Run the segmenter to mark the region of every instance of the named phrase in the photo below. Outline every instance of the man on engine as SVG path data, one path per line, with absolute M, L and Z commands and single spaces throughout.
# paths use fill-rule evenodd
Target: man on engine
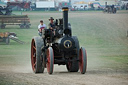
M 49 29 L 53 30 L 55 28 L 54 19 L 53 17 L 50 17 L 49 22 L 50 20 L 49 26 L 48 24 L 49 28 Z
M 49 25 L 48 25 L 50 30 L 52 30 L 55 36 L 55 32 L 56 28 L 55 30 L 54 18 L 52 17 L 50 17 L 49 21 L 50 21 Z

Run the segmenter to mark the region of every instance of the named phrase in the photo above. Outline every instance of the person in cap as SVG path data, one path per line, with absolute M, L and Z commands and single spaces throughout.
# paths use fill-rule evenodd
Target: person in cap
M 38 26 L 38 33 L 41 37 L 42 35 L 42 30 L 47 29 L 46 25 L 43 23 L 43 20 L 40 20 L 40 24 Z
M 49 29 L 53 30 L 55 28 L 54 19 L 53 17 L 50 17 L 49 22 L 50 20 L 49 26 L 48 24 L 49 28 Z
M 49 21 L 50 21 L 49 25 L 48 25 L 50 30 L 52 30 L 55 36 L 55 32 L 56 28 L 55 30 L 54 18 L 52 17 L 50 17 Z

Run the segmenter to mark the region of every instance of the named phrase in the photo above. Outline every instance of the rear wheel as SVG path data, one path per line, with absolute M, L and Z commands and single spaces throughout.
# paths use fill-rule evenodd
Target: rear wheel
M 69 59 L 73 61 L 67 63 L 66 66 L 68 71 L 71 72 L 78 72 L 79 68 L 79 62 L 77 61 L 79 57 L 79 42 L 77 37 L 75 36 L 71 37 L 74 39 L 76 48 L 76 52 L 77 56 L 75 56 L 71 59 Z
M 41 37 L 35 37 L 32 39 L 31 46 L 31 59 L 32 69 L 34 72 L 35 73 L 43 73 L 44 72 L 44 68 L 42 64 L 42 55 L 41 57 L 42 52 L 41 47 L 44 45 L 43 40 Z
M 76 57 L 73 57 L 71 60 L 73 61 L 69 61 L 66 65 L 68 71 L 71 72 L 78 72 L 79 68 L 78 62 Z
M 87 67 L 87 54 L 85 48 L 81 47 L 80 51 L 79 60 L 79 66 L 81 74 L 85 74 Z
M 49 74 L 52 74 L 53 73 L 54 63 L 54 55 L 52 47 L 49 47 L 47 51 L 47 70 Z

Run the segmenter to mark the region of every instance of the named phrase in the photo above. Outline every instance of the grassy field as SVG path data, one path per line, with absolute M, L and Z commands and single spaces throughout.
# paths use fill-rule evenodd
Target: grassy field
M 85 47 L 87 51 L 88 55 L 88 71 L 93 71 L 97 70 L 105 72 L 109 70 L 111 72 L 119 72 L 128 73 L 128 37 L 126 37 L 126 32 L 128 29 L 128 11 L 120 11 L 116 14 L 104 14 L 101 12 L 69 12 L 69 23 L 70 21 L 72 27 L 73 35 L 77 36 L 79 40 L 81 46 Z M 10 45 L 0 44 L 0 71 L 7 71 L 8 68 L 12 71 L 16 70 L 21 69 L 24 71 L 28 68 L 31 73 L 30 58 L 30 50 L 31 40 L 33 36 L 38 36 L 37 27 L 39 23 L 40 20 L 44 20 L 44 24 L 48 25 L 49 21 L 48 20 L 51 16 L 55 18 L 62 18 L 62 13 L 60 12 L 23 12 L 22 14 L 28 15 L 31 21 L 31 28 L 29 29 L 20 29 L 19 26 L 6 26 L 6 29 L 0 29 L 0 32 L 7 32 L 5 31 L 11 32 L 15 32 L 20 40 L 25 41 L 27 44 L 22 45 L 18 43 L 11 40 L 11 41 Z M 15 13 L 20 14 L 19 12 L 15 12 Z

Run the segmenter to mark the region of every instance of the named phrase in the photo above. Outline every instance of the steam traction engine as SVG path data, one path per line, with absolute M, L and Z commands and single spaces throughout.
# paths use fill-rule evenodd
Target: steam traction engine
M 62 8 L 63 12 L 63 19 L 59 19 L 54 22 L 55 24 L 55 29 L 53 30 L 48 29 L 44 29 L 44 31 L 42 31 L 42 37 L 35 37 L 32 39 L 31 46 L 31 60 L 32 68 L 35 74 L 36 73 L 42 73 L 44 72 L 44 68 L 47 68 L 48 73 L 51 74 L 53 73 L 54 64 L 62 65 L 66 65 L 68 71 L 71 72 L 78 72 L 79 68 L 82 75 L 83 74 L 86 72 L 87 64 L 87 54 L 85 48 L 81 47 L 80 49 L 79 44 L 79 42 L 76 36 L 72 36 L 71 30 L 71 26 L 68 22 L 68 8 L 66 7 L 64 7 Z

